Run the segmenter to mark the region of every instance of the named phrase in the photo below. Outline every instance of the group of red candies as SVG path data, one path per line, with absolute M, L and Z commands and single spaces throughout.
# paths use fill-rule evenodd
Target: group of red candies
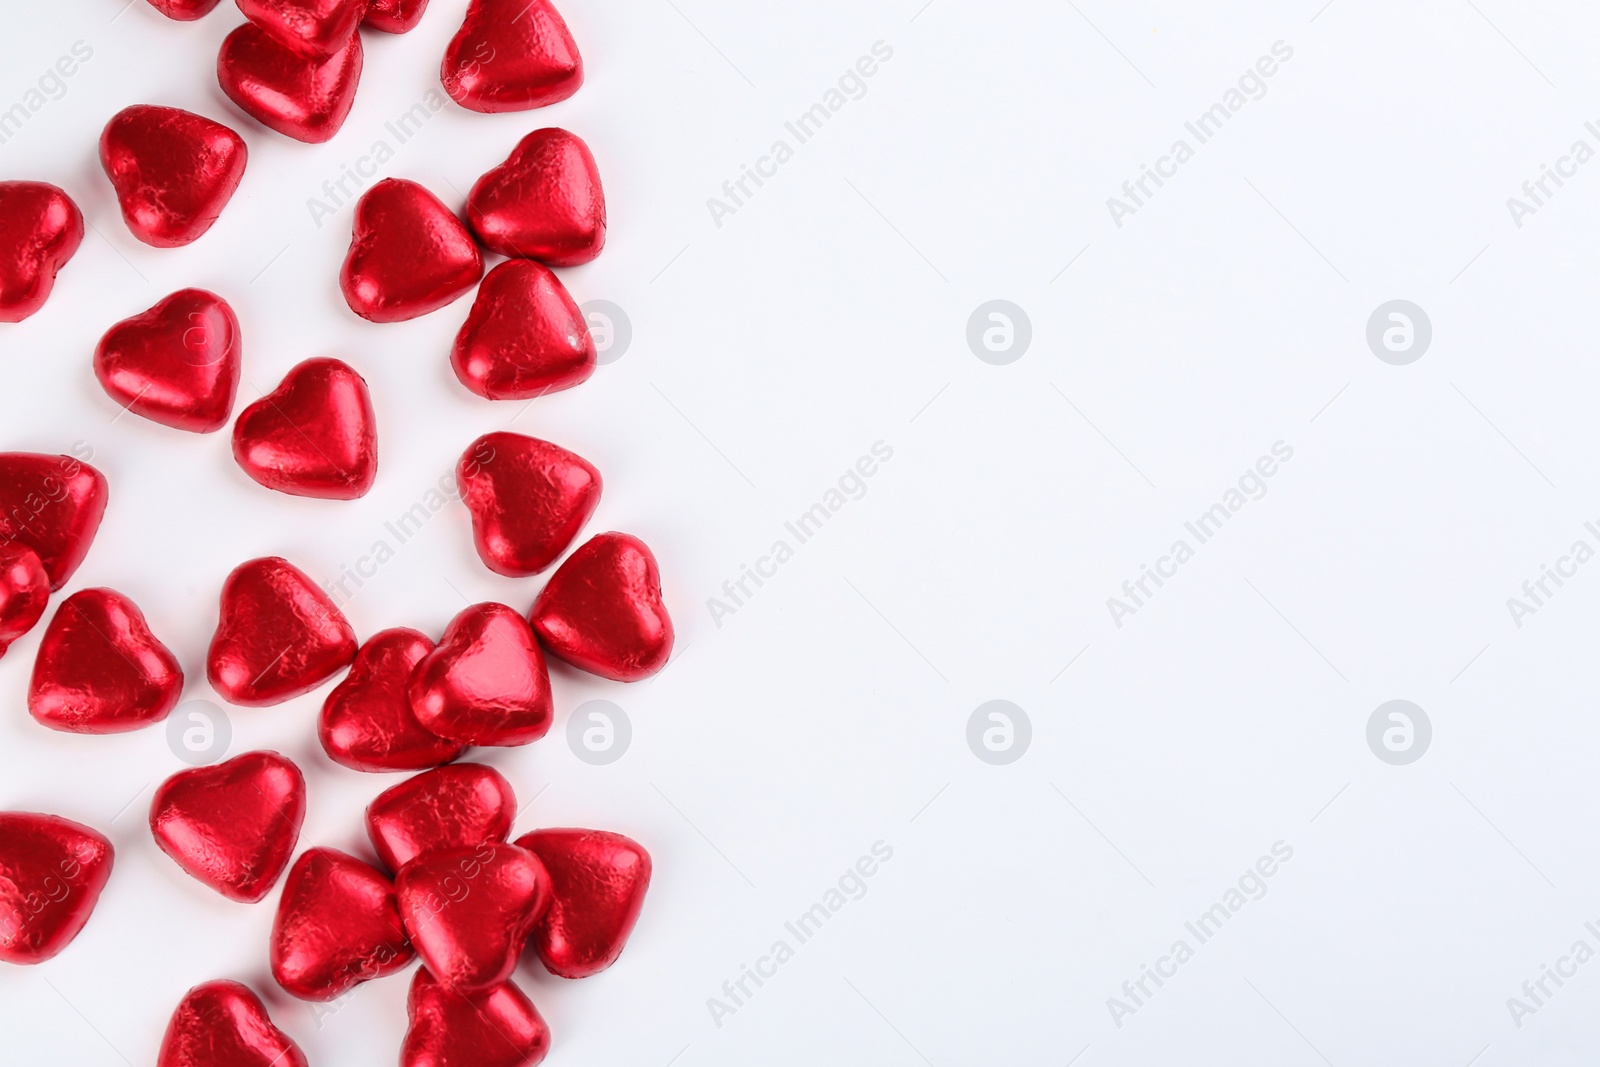
M 501 603 L 474 604 L 456 615 L 437 644 L 415 629 L 387 629 L 362 644 L 328 595 L 290 562 L 273 556 L 243 563 L 226 578 L 206 668 L 215 692 L 239 706 L 272 706 L 309 691 L 349 667 L 322 707 L 318 735 L 332 760 L 359 771 L 423 771 L 383 793 L 367 808 L 366 825 L 382 868 L 329 848 L 309 848 L 290 866 L 306 808 L 304 777 L 288 758 L 261 751 L 173 775 L 156 790 L 149 823 L 158 846 L 186 872 L 233 901 L 261 901 L 287 870 L 271 940 L 272 975 L 293 996 L 325 1002 L 421 958 L 410 996 L 402 1067 L 531 1067 L 549 1048 L 548 1028 L 510 976 L 527 945 L 554 975 L 583 978 L 613 963 L 636 922 L 651 874 L 649 853 L 623 835 L 583 829 L 542 829 L 507 843 L 517 806 L 509 782 L 488 766 L 453 763 L 468 746 L 522 746 L 545 736 L 554 716 L 545 654 L 609 679 L 638 681 L 665 665 L 674 640 L 653 555 L 636 537 L 603 532 L 569 554 L 524 615 Z M 471 189 L 464 222 L 423 187 L 397 178 L 379 182 L 360 199 L 340 286 L 352 311 L 376 323 L 413 319 L 479 287 L 450 359 L 463 386 L 487 399 L 533 398 L 588 379 L 597 357 L 582 314 L 550 268 L 592 261 L 605 243 L 605 203 L 594 159 L 581 139 L 561 129 L 538 129 Z M 275 131 L 308 143 L 330 139 L 348 114 L 363 64 L 359 27 L 399 34 L 416 25 L 428 0 L 236 0 L 249 21 L 225 38 L 217 66 L 222 88 L 244 111 Z M 184 672 L 128 597 L 100 587 L 62 601 L 41 640 L 28 692 L 28 711 L 45 727 L 82 734 L 124 732 L 166 719 L 182 695 Z M 126 410 L 176 429 L 208 434 L 228 424 L 240 376 L 240 325 L 227 303 L 213 293 L 187 288 L 109 329 L 96 349 L 95 376 Z M 364 379 L 338 359 L 310 359 L 234 420 L 233 453 L 246 474 L 269 489 L 302 496 L 353 500 L 371 489 L 378 466 L 374 414 Z M 99 150 L 130 232 L 155 248 L 190 244 L 212 227 L 245 174 L 246 143 L 223 124 L 174 108 L 137 104 L 111 118 Z M 557 563 L 599 503 L 601 474 L 581 457 L 544 440 L 498 431 L 469 445 L 455 471 L 480 558 L 497 574 L 528 577 Z M 108 502 L 106 479 L 80 457 L 0 453 L 0 652 L 35 624 L 87 554 Z M 83 928 L 112 870 L 112 845 L 101 833 L 53 815 L 0 811 L 0 962 L 34 964 L 60 953 Z M 581 56 L 549 0 L 473 0 L 440 70 L 446 92 L 463 107 L 485 112 L 531 109 L 569 97 L 583 82 Z M 159 1067 L 305 1067 L 305 1058 L 247 986 L 218 980 L 192 988 L 171 1017 Z M 19 322 L 38 310 L 84 235 L 83 215 L 64 191 L 42 182 L 0 181 L 0 322 Z M 204 17 L 220 0 L 148 0 L 174 20 Z M 481 248 L 510 257 L 485 274 Z

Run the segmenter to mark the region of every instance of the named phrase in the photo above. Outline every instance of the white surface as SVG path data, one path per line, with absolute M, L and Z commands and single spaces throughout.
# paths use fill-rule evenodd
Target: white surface
M 198 699 L 220 579 L 244 558 L 281 552 L 324 581 L 357 562 L 481 432 L 506 427 L 559 441 L 598 464 L 608 485 L 592 527 L 641 534 L 660 557 L 682 657 L 651 683 L 624 687 L 559 671 L 557 727 L 539 745 L 482 753 L 535 802 L 517 824 L 613 827 L 650 846 L 658 874 L 637 933 L 618 967 L 582 984 L 519 973 L 555 1033 L 550 1064 L 1066 1064 L 1503 1064 L 1591 1062 L 1600 964 L 1586 965 L 1518 1028 L 1505 1004 L 1600 919 L 1593 635 L 1600 622 L 1600 568 L 1586 567 L 1519 629 L 1504 603 L 1600 517 L 1593 319 L 1600 162 L 1587 166 L 1519 229 L 1505 205 L 1596 118 L 1598 15 L 1577 2 L 1152 4 L 830 0 L 794 6 L 679 0 L 564 3 L 589 71 L 580 94 L 545 111 L 487 117 L 447 106 L 385 167 L 454 201 L 529 128 L 559 123 L 589 140 L 610 195 L 611 243 L 595 265 L 563 273 L 577 300 L 614 300 L 632 317 L 633 347 L 584 386 L 532 405 L 485 403 L 456 385 L 445 358 L 469 301 L 407 324 L 371 326 L 347 312 L 335 286 L 351 212 L 315 227 L 305 203 L 429 91 L 464 0 L 438 0 L 409 37 L 367 36 L 367 69 L 351 120 L 331 145 L 307 147 L 263 131 L 223 99 L 212 66 L 235 9 L 183 26 L 118 0 L 10 4 L 0 36 L 0 109 L 81 39 L 95 55 L 0 151 L 0 176 L 61 183 L 96 227 L 42 314 L 0 331 L 0 448 L 57 451 L 87 441 L 113 489 L 107 521 L 73 588 L 106 583 L 132 596 L 179 655 Z M 223 902 L 158 854 L 142 821 L 152 784 L 181 767 L 159 729 L 107 739 L 50 734 L 27 718 L 23 698 L 37 630 L 0 662 L 0 807 L 53 810 L 108 831 L 119 849 L 114 877 L 85 933 L 45 966 L 0 970 L 0 1063 L 151 1064 L 168 1015 L 186 987 L 217 976 L 250 980 L 316 1065 L 392 1064 L 403 1032 L 406 977 L 369 983 L 326 1019 L 272 987 L 265 950 L 276 894 L 254 907 Z M 380 421 L 381 468 L 374 492 L 354 504 L 295 500 L 259 489 L 231 463 L 226 433 L 198 439 L 119 413 L 93 382 L 89 354 L 104 328 L 185 284 L 224 293 L 243 320 L 248 402 L 310 355 L 346 357 L 370 380 Z M 105 119 L 136 101 L 180 105 L 231 122 L 251 145 L 245 184 L 214 230 L 189 249 L 153 251 L 127 235 L 94 152 Z M 540 582 L 497 579 L 473 557 L 464 511 L 451 505 L 348 603 L 358 633 L 404 623 L 438 633 L 466 596 L 528 606 Z M 234 752 L 275 746 L 303 763 L 312 801 L 302 842 L 363 850 L 361 808 L 395 779 L 333 767 L 313 737 L 320 692 L 274 709 L 234 711 Z M 1110 597 L 1281 439 L 1294 457 L 1135 617 L 1112 624 Z M 1280 40 L 1294 57 L 1140 212 L 1114 226 L 1105 203 Z M 894 458 L 737 613 L 715 625 L 706 604 L 881 439 Z M 894 56 L 745 206 L 716 226 L 706 204 L 881 39 Z M 1294 857 L 1120 1029 L 1106 1005 L 1280 839 Z M 880 839 L 894 858 L 741 1008 L 716 1026 L 707 1004 Z M 1434 322 L 1432 350 L 1406 368 L 1379 362 L 1363 337 L 1372 309 L 1395 297 L 1418 302 Z M 594 697 L 626 707 L 634 747 L 611 767 L 581 764 L 564 743 L 569 710 Z M 1032 317 L 1033 347 L 1009 367 L 980 363 L 963 338 L 971 310 L 992 297 L 1015 301 Z M 1392 697 L 1417 701 L 1433 720 L 1433 747 L 1412 766 L 1387 766 L 1366 747 L 1367 717 Z M 1012 766 L 982 764 L 964 741 L 969 714 L 1001 697 L 1031 716 L 1033 747 Z

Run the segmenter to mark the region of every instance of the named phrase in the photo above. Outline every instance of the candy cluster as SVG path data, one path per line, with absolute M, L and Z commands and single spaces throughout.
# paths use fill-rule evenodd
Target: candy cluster
M 557 567 L 526 614 L 500 603 L 475 604 L 458 613 L 437 642 L 412 628 L 387 629 L 360 643 L 345 616 L 305 573 L 278 556 L 245 561 L 226 578 L 205 669 L 213 690 L 237 706 L 270 706 L 308 692 L 349 668 L 322 706 L 317 734 L 331 760 L 360 772 L 422 771 L 376 797 L 365 816 L 378 867 L 328 847 L 294 854 L 307 804 L 302 771 L 280 753 L 260 751 L 175 774 L 156 789 L 148 824 L 159 848 L 193 878 L 233 901 L 258 902 L 283 881 L 270 947 L 271 975 L 293 996 L 323 1002 L 422 959 L 410 991 L 402 1067 L 529 1067 L 548 1051 L 548 1028 L 510 976 L 526 948 L 559 977 L 586 978 L 615 962 L 638 918 L 652 869 L 647 851 L 618 833 L 545 828 L 508 842 L 517 805 L 510 784 L 489 766 L 454 762 L 471 746 L 524 746 L 546 735 L 554 715 L 546 654 L 610 680 L 639 681 L 664 667 L 674 643 L 653 554 L 637 537 L 601 532 L 571 552 L 602 494 L 601 472 L 581 457 L 545 440 L 496 431 L 467 446 L 455 472 L 479 557 L 496 574 L 523 578 Z M 597 355 L 583 317 L 552 268 L 588 263 L 604 248 L 605 198 L 589 147 L 567 130 L 538 129 L 471 188 L 462 218 L 416 182 L 386 178 L 361 197 L 339 285 L 352 312 L 380 324 L 419 317 L 478 290 L 449 358 L 461 385 L 487 400 L 531 398 L 579 384 L 593 374 Z M 243 360 L 239 320 L 222 296 L 186 288 L 106 331 L 92 358 L 100 386 L 130 412 L 173 429 L 207 435 L 233 422 L 232 455 L 254 482 L 284 494 L 343 500 L 364 496 L 378 476 L 378 436 L 366 381 L 344 361 L 317 357 L 294 366 L 274 391 L 232 416 Z M 216 68 L 223 92 L 262 126 L 309 144 L 331 139 L 349 113 L 363 68 L 361 29 L 403 34 L 423 17 L 426 0 L 236 0 L 248 21 L 224 39 Z M 133 602 L 113 589 L 87 588 L 62 600 L 41 639 L 26 699 L 31 717 L 47 728 L 86 735 L 135 730 L 163 720 L 181 699 L 185 672 Z M 222 214 L 248 170 L 247 143 L 224 124 L 175 108 L 137 104 L 114 115 L 100 137 L 100 157 L 130 233 L 153 248 L 182 247 L 202 237 Z M 0 652 L 36 624 L 88 552 L 109 501 L 106 478 L 80 457 L 0 453 Z M 59 953 L 82 931 L 113 868 L 113 846 L 96 831 L 50 814 L 0 812 L 0 962 L 34 965 Z M 547 0 L 474 0 L 440 67 L 443 88 L 463 108 L 486 113 L 536 108 L 571 96 L 583 81 L 582 59 L 564 21 Z M 0 322 L 18 322 L 37 312 L 84 237 L 84 217 L 65 191 L 41 182 L 0 181 Z M 160 1067 L 305 1067 L 305 1058 L 246 985 L 216 980 L 192 988 L 173 1013 L 159 1057 Z M 148 0 L 166 17 L 201 19 L 220 0 Z M 484 274 L 484 251 L 509 257 Z

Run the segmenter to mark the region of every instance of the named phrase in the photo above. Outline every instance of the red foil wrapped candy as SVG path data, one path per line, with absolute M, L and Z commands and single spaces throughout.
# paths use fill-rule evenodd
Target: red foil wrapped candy
M 365 380 L 351 366 L 332 358 L 309 359 L 290 369 L 276 390 L 242 410 L 232 431 L 235 460 L 252 479 L 267 488 L 294 495 L 326 499 L 353 500 L 366 494 L 375 482 L 378 464 L 375 416 Z
M 597 362 L 596 347 L 583 315 L 553 271 L 529 260 L 512 259 L 493 267 L 480 286 L 470 312 L 452 347 L 451 363 L 456 376 L 467 389 L 489 400 L 530 399 L 575 386 L 592 376 Z
M 351 769 L 374 772 L 424 769 L 447 763 L 459 756 L 464 746 L 426 731 L 411 710 L 407 686 L 413 668 L 434 649 L 434 642 L 415 630 L 396 628 L 379 632 L 362 645 L 345 680 L 331 691 L 319 716 L 318 733 L 324 748 L 332 760 Z
M 431 732 L 464 744 L 511 746 L 527 744 L 544 736 L 552 722 L 553 710 L 547 667 L 530 627 L 514 610 L 502 604 L 486 603 L 466 608 L 452 620 L 436 649 L 418 664 L 408 684 L 411 706 L 421 724 Z
M 401 923 L 393 884 L 375 868 L 334 849 L 313 848 L 302 854 L 291 869 L 284 886 L 272 932 L 270 958 L 273 976 L 285 990 L 302 999 L 320 1001 L 332 1000 L 360 983 L 404 969 L 414 955 Z
M 113 863 L 113 847 L 105 837 L 89 828 L 57 816 L 24 812 L 0 812 L 0 963 L 36 964 L 56 956 L 71 943 L 87 922 L 110 875 Z
M 125 223 L 136 238 L 154 247 L 167 248 L 191 244 L 211 228 L 233 195 L 244 175 L 248 154 L 245 142 L 228 126 L 178 108 L 136 104 L 116 113 L 103 130 L 99 148 L 101 163 L 116 192 Z
M 211 433 L 227 425 L 241 372 L 239 320 L 223 298 L 202 289 L 183 289 L 167 297 L 147 311 L 117 323 L 101 338 L 94 357 L 95 376 L 110 397 L 129 411 L 163 425 L 198 433 Z
M 510 783 L 495 769 L 477 764 L 458 764 L 424 772 L 385 791 L 370 804 L 366 813 L 366 829 L 381 860 L 391 870 L 398 870 L 417 856 L 436 850 L 468 848 L 486 843 L 503 843 L 507 838 L 517 809 Z
M 440 982 L 466 992 L 485 989 L 509 978 L 530 932 L 550 902 L 550 882 L 543 866 L 534 854 L 513 845 L 486 843 L 475 847 L 426 852 L 406 865 L 397 874 L 395 884 L 404 926 L 425 966 Z
M 246 753 L 217 765 L 180 771 L 159 785 L 152 802 L 148 823 L 159 847 L 187 873 L 231 900 L 251 903 L 264 898 L 287 866 L 299 835 L 306 809 L 306 789 L 302 774 L 290 760 L 275 752 L 261 751 Z
M 246 22 L 225 39 L 218 57 L 218 82 L 231 100 L 257 121 L 283 135 L 309 144 L 329 141 L 342 126 L 352 106 L 362 70 L 363 56 L 360 34 L 352 34 L 343 48 L 326 59 L 303 56 L 279 43 L 258 26 Z
M 416 182 L 388 177 L 363 194 L 355 208 L 351 246 L 341 272 L 340 285 L 349 307 L 362 318 L 381 323 L 409 320 L 448 305 L 478 282 L 483 272 L 482 253 L 464 225 L 437 197 Z
M 307 1067 L 307 1060 L 296 1044 L 272 1023 L 261 999 L 248 987 L 233 981 L 211 981 L 194 987 L 185 995 L 171 1017 L 156 1061 L 157 1067 Z
M 464 454 L 455 473 L 463 501 L 471 514 L 475 545 L 481 559 L 493 572 L 512 577 L 533 575 L 552 565 L 576 538 L 598 504 L 602 486 L 600 473 L 580 456 L 547 442 L 506 431 L 481 436 Z
M 278 43 L 298 54 L 318 58 L 330 57 L 346 46 L 361 23 L 367 7 L 366 0 L 237 0 L 238 6 L 248 19 Z
M 72 456 L 25 453 L 0 453 L 0 543 L 18 542 L 36 552 L 50 580 L 51 590 L 61 589 L 85 558 L 103 517 L 109 495 L 105 478 L 90 465 Z
M 552 266 L 574 266 L 593 261 L 603 248 L 606 235 L 606 204 L 598 170 L 590 149 L 579 137 L 561 128 L 544 128 L 525 135 L 505 161 L 482 176 L 470 190 L 467 201 L 467 222 L 487 249 L 509 256 L 533 259 Z
M 148 0 L 152 7 L 165 16 L 176 21 L 194 21 L 203 17 L 216 7 L 221 0 Z
M 619 681 L 636 681 L 656 673 L 668 662 L 674 639 L 673 627 L 661 598 L 659 576 L 655 559 L 643 542 L 624 533 L 602 533 L 584 544 L 559 567 L 535 601 L 530 619 L 542 645 L 553 655 L 583 670 Z
M 80 247 L 85 231 L 84 218 L 75 203 L 59 188 L 44 182 L 22 181 L 0 181 L 0 323 L 17 323 L 31 316 L 45 304 L 58 274 Z
M 371 0 L 364 20 L 363 25 L 382 32 L 400 34 L 408 32 L 419 23 L 424 13 L 428 0 Z
M 415 974 L 408 996 L 409 1025 L 401 1050 L 400 1067 L 535 1067 L 545 1058 L 551 1042 L 548 1027 L 529 999 L 509 980 L 478 992 L 464 993 L 438 981 L 424 966 Z
M 37 554 L 30 548 L 16 541 L 0 544 L 0 657 L 11 643 L 29 631 L 42 616 L 47 607 L 50 593 L 49 579 Z
M 570 97 L 583 83 L 583 65 L 579 51 L 562 17 L 548 0 L 471 0 L 462 26 L 450 43 L 441 66 L 441 81 L 450 97 L 467 109 L 489 113 L 525 110 L 545 106 Z
M 207 655 L 207 675 L 214 689 L 231 703 L 247 706 L 266 706 L 281 703 L 316 687 L 354 659 L 358 644 L 349 623 L 328 598 L 302 571 L 279 557 L 265 557 L 243 563 L 226 578 L 221 595 L 220 619 Z
M 581 829 L 543 829 L 523 836 L 515 843 L 539 856 L 549 875 L 553 891 L 550 905 L 528 942 L 551 973 L 570 979 L 585 978 L 609 967 L 621 953 L 637 921 L 651 877 L 653 862 L 643 847 L 621 834 Z
M 68 732 L 99 734 L 131 731 L 165 719 L 180 699 L 185 676 L 174 654 L 153 635 L 141 611 L 131 600 L 111 589 L 95 588 L 78 591 L 61 604 L 42 637 L 29 687 L 27 708 L 35 720 L 48 727 Z

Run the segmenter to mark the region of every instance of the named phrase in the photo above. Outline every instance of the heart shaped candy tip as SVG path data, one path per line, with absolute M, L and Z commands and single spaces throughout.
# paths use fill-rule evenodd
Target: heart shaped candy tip
M 394 34 L 401 34 L 411 31 L 420 21 L 427 5 L 427 0 L 371 0 L 362 24 L 377 31 Z
M 148 0 L 152 7 L 165 16 L 176 21 L 194 21 L 202 18 L 216 7 L 222 0 Z
M 525 994 L 509 980 L 475 993 L 465 993 L 437 980 L 425 966 L 418 969 L 410 987 L 407 1008 L 409 1024 L 400 1055 L 400 1067 L 536 1067 L 547 1055 L 551 1040 L 548 1026 Z

